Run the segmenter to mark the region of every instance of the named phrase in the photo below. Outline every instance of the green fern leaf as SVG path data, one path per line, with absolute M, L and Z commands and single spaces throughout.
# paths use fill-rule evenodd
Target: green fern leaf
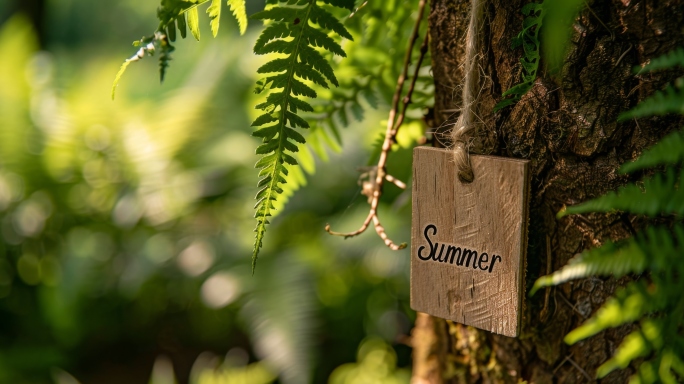
M 277 41 L 272 41 L 266 44 L 259 50 L 254 50 L 255 54 L 261 55 L 270 53 L 274 53 L 291 54 L 295 47 L 287 41 L 279 40 L 275 40 Z
M 166 31 L 170 41 L 175 43 L 176 39 L 176 24 L 175 20 L 171 20 L 167 25 Z
M 347 115 L 346 106 L 345 104 L 345 106 L 344 106 L 338 111 L 337 116 L 340 122 L 344 127 L 348 127 L 349 125 L 349 120 Z
M 364 115 L 364 111 L 362 107 L 358 104 L 354 102 L 351 106 L 351 109 L 352 113 L 358 122 L 359 122 L 363 121 Z
M 212 0 L 211 5 L 207 9 L 207 13 L 210 18 L 210 26 L 213 36 L 216 37 L 219 29 L 222 5 L 222 0 Z
M 624 164 L 619 171 L 622 173 L 630 173 L 639 170 L 666 164 L 676 164 L 684 161 L 684 131 L 675 131 L 664 138 L 648 150 L 644 151 L 636 161 Z
M 644 214 L 652 217 L 662 214 L 684 214 L 684 194 L 680 192 L 683 188 L 684 174 L 678 176 L 674 168 L 668 168 L 665 174 L 658 174 L 644 180 L 642 185 L 630 184 L 592 200 L 566 208 L 558 213 L 557 217 L 561 218 L 571 214 L 578 214 L 590 212 L 607 212 L 618 210 L 636 214 Z
M 648 64 L 642 67 L 635 67 L 633 72 L 637 73 L 648 72 L 665 69 L 670 69 L 676 67 L 684 68 L 684 47 L 680 47 L 668 53 L 657 58 L 652 59 Z
M 620 277 L 628 273 L 641 273 L 648 267 L 654 271 L 661 271 L 671 269 L 672 262 L 677 261 L 681 252 L 680 246 L 684 244 L 684 227 L 677 225 L 674 230 L 677 235 L 679 245 L 674 244 L 672 232 L 662 227 L 650 227 L 646 230 L 629 239 L 619 243 L 608 242 L 599 248 L 592 249 L 579 254 L 569 261 L 567 265 L 550 275 L 540 277 L 535 283 L 529 295 L 532 296 L 538 289 L 593 275 L 612 275 Z
M 353 41 L 353 37 L 351 35 L 341 22 L 330 13 L 321 7 L 315 6 L 311 13 L 311 22 L 318 24 L 322 28 L 330 30 L 336 33 L 342 37 Z
M 245 0 L 228 0 L 228 4 L 232 12 L 238 23 L 239 30 L 241 35 L 245 34 L 248 24 L 246 9 Z
M 300 53 L 300 59 L 302 63 L 308 64 L 314 69 L 318 71 L 326 77 L 330 82 L 336 86 L 340 86 L 333 72 L 333 69 L 323 56 L 316 50 L 308 46 L 302 46 Z
M 261 73 L 263 74 L 267 73 L 282 72 L 286 71 L 289 68 L 290 60 L 284 58 L 282 59 L 276 59 L 269 62 L 263 65 L 257 69 L 257 73 Z
M 293 30 L 290 30 L 287 23 L 273 23 L 266 27 L 262 32 L 255 43 L 254 50 L 255 53 L 260 54 L 259 52 L 262 52 L 264 46 L 269 42 L 276 39 L 286 38 L 292 36 Z
M 597 312 L 593 317 L 578 328 L 570 332 L 564 339 L 566 343 L 571 345 L 594 335 L 606 329 L 615 327 L 638 320 L 646 315 L 662 309 L 667 305 L 666 295 L 656 289 L 649 289 L 643 281 L 631 283 L 624 289 L 616 293 L 615 297 L 609 299 Z
M 261 249 L 269 217 L 273 216 L 278 201 L 289 194 L 281 185 L 291 181 L 298 185 L 302 184 L 302 172 L 294 167 L 291 176 L 288 168 L 297 165 L 298 161 L 292 154 L 297 153 L 305 142 L 304 136 L 297 132 L 297 128 L 309 128 L 309 123 L 297 114 L 298 111 L 313 111 L 313 107 L 297 96 L 316 97 L 316 92 L 305 81 L 327 88 L 327 82 L 338 84 L 331 66 L 314 47 L 319 47 L 344 57 L 340 46 L 326 34 L 309 23 L 317 23 L 320 29 L 331 30 L 344 37 L 351 36 L 341 23 L 317 4 L 316 0 L 289 1 L 297 6 L 276 6 L 253 15 L 254 19 L 273 21 L 255 42 L 254 53 L 259 54 L 278 53 L 286 56 L 271 60 L 258 69 L 259 73 L 272 74 L 259 82 L 260 88 L 272 90 L 265 100 L 256 107 L 267 112 L 257 118 L 252 125 L 259 128 L 253 134 L 263 139 L 256 151 L 262 157 L 255 166 L 259 170 L 259 191 L 256 196 L 255 215 L 257 222 L 252 264 L 253 272 Z
M 181 38 L 185 39 L 187 35 L 187 26 L 185 14 L 180 14 L 176 19 L 176 24 L 181 36 Z
M 679 87 L 667 86 L 664 91 L 658 91 L 652 96 L 644 100 L 631 110 L 620 115 L 618 120 L 623 121 L 628 119 L 656 115 L 664 115 L 670 113 L 675 113 L 684 114 L 684 93 L 683 86 L 679 83 Z M 684 79 L 678 79 L 680 83 L 684 83 Z
M 324 77 L 310 65 L 303 63 L 298 63 L 295 67 L 295 74 L 301 78 L 307 80 L 309 80 L 318 85 L 322 87 L 327 89 L 329 87 Z
M 309 27 L 307 30 L 307 43 L 312 46 L 320 47 L 329 51 L 337 55 L 342 57 L 346 57 L 345 53 L 337 42 L 326 34 L 321 32 L 313 27 Z
M 376 95 L 372 90 L 368 89 L 368 90 L 365 89 L 361 91 L 361 94 L 369 105 L 373 108 L 377 108 L 378 106 L 378 99 Z
M 198 42 L 201 36 L 200 32 L 198 11 L 197 7 L 193 7 L 186 11 L 187 17 L 187 21 L 188 27 L 193 35 Z
M 295 113 L 299 110 L 306 112 L 313 112 L 314 108 L 308 103 L 304 101 L 293 96 L 292 96 L 290 100 L 289 106 L 291 111 Z
M 610 275 L 621 276 L 627 273 L 643 271 L 646 265 L 647 256 L 643 251 L 638 243 L 634 241 L 629 241 L 626 245 L 618 246 L 613 243 L 606 243 L 602 247 L 590 250 L 580 254 L 571 259 L 566 266 L 550 275 L 540 277 L 535 283 L 530 293 L 530 297 L 538 290 L 544 287 L 558 285 L 573 280 L 593 275 Z
M 667 348 L 661 351 L 656 351 L 655 357 L 649 361 L 645 361 L 638 366 L 637 373 L 630 378 L 630 384 L 661 384 L 659 383 L 674 384 L 681 383 L 684 376 L 684 362 L 678 356 L 682 356 L 681 352 L 674 352 L 672 348 Z M 670 344 L 680 345 L 684 342 L 679 338 L 673 336 L 675 342 Z
M 617 369 L 623 369 L 627 367 L 632 360 L 647 355 L 651 350 L 649 343 L 639 329 L 627 335 L 615 353 L 613 357 L 603 364 L 597 369 L 597 377 L 602 378 Z
M 171 58 L 171 54 L 175 49 L 163 35 L 160 41 L 160 54 L 159 58 L 160 76 L 160 82 L 164 82 L 166 71 L 169 65 Z

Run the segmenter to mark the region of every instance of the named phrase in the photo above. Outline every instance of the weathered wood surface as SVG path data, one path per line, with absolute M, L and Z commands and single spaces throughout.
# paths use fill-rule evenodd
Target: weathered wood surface
M 475 178 L 472 183 L 462 183 L 458 179 L 452 153 L 448 150 L 426 147 L 419 147 L 414 150 L 413 175 L 413 217 L 411 259 L 411 307 L 415 310 L 507 336 L 517 336 L 520 331 L 524 283 L 529 176 L 527 160 L 486 156 L 470 156 Z

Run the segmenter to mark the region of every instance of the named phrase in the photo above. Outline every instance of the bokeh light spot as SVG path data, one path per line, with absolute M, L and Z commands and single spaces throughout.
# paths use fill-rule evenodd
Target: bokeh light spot
M 207 279 L 203 284 L 201 288 L 201 298 L 206 305 L 211 308 L 218 309 L 226 306 L 233 302 L 239 295 L 241 291 L 239 282 L 231 273 L 225 272 L 218 272 Z

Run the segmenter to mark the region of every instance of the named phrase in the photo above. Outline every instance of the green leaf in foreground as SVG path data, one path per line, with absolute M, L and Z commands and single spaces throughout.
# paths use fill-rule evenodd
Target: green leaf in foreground
M 188 27 L 193 35 L 198 42 L 201 36 L 200 32 L 199 23 L 199 17 L 197 7 L 192 7 L 187 12 L 187 23 Z
M 248 23 L 246 11 L 245 0 L 228 0 L 228 3 L 232 12 L 238 23 L 240 34 L 243 35 L 246 31 Z
M 211 5 L 207 9 L 207 13 L 210 18 L 210 26 L 213 36 L 216 37 L 218 32 L 220 23 L 221 11 L 222 7 L 221 6 L 222 0 L 212 0 Z
M 255 45 L 254 50 L 257 55 L 273 53 L 283 54 L 260 67 L 256 72 L 268 75 L 258 82 L 260 90 L 270 89 L 267 99 L 256 107 L 264 112 L 251 124 L 257 128 L 253 135 L 262 139 L 262 143 L 255 152 L 263 157 L 254 165 L 260 171 L 255 216 L 257 221 L 252 263 L 253 273 L 269 220 L 275 209 L 274 203 L 284 192 L 282 187 L 289 173 L 289 168 L 298 164 L 292 154 L 299 151 L 299 146 L 305 142 L 304 137 L 296 129 L 309 129 L 309 124 L 296 113 L 300 111 L 313 111 L 313 107 L 300 96 L 315 98 L 317 93 L 308 85 L 312 83 L 328 89 L 328 82 L 337 85 L 338 83 L 331 66 L 321 52 L 313 47 L 320 47 L 334 54 L 344 55 L 341 46 L 323 31 L 330 30 L 344 37 L 352 38 L 345 27 L 329 12 L 315 0 L 288 1 L 294 6 L 276 6 L 253 15 L 254 19 L 273 21 L 264 30 Z

